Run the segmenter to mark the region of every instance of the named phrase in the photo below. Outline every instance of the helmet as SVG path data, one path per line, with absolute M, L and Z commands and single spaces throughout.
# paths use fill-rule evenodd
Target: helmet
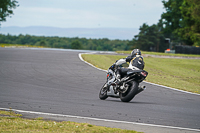
M 141 51 L 139 49 L 135 49 L 131 52 L 131 56 L 134 56 L 132 57 L 137 56 L 141 56 Z

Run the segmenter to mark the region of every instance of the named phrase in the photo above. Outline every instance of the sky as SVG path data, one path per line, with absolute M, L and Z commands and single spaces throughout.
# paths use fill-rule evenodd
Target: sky
M 139 28 L 143 23 L 147 23 L 148 25 L 157 24 L 159 19 L 160 19 L 161 15 L 165 11 L 163 7 L 162 0 L 17 0 L 19 5 L 14 11 L 14 15 L 11 15 L 11 17 L 7 17 L 7 21 L 1 23 L 1 27 L 16 26 L 22 27 L 35 26 L 43 26 L 63 28 Z

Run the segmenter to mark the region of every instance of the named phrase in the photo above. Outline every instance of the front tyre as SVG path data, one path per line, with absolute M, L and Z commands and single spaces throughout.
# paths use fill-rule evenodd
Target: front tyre
M 104 100 L 108 98 L 107 93 L 107 89 L 108 91 L 107 87 L 106 82 L 101 89 L 99 93 L 99 98 L 102 100 Z
M 135 81 L 133 81 L 129 84 L 131 84 L 128 89 L 125 93 L 120 93 L 120 98 L 122 102 L 128 102 L 132 100 L 137 93 L 138 89 L 138 85 L 140 85 Z

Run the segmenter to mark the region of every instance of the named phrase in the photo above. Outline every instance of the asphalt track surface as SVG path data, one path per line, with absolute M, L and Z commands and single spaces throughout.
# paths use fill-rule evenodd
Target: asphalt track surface
M 106 79 L 106 73 L 88 65 L 79 59 L 78 54 L 81 52 L 75 51 L 70 51 L 26 49 L 0 48 L 0 108 L 11 108 L 20 110 L 40 112 L 55 114 L 78 116 L 90 118 L 105 119 L 112 120 L 160 125 L 193 129 L 200 131 L 200 96 L 177 91 L 154 85 L 143 83 L 142 84 L 147 86 L 147 89 L 143 92 L 135 97 L 131 102 L 127 103 L 120 102 L 120 99 L 110 98 L 106 100 L 100 100 L 98 96 L 100 88 L 104 83 Z

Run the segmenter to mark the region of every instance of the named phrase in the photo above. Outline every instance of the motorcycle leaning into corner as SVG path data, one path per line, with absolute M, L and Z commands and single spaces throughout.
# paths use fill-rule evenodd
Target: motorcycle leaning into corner
M 101 89 L 99 94 L 99 98 L 102 100 L 104 100 L 108 98 L 109 97 L 120 98 L 122 102 L 128 102 L 132 100 L 135 96 L 136 95 L 143 91 L 143 90 L 147 88 L 144 86 L 139 87 L 139 83 L 140 83 L 147 77 L 148 73 L 148 72 L 144 70 L 136 69 L 128 67 L 128 64 L 123 62 L 123 61 L 118 60 L 118 65 L 112 71 L 109 67 L 107 74 L 107 80 L 106 82 Z M 125 73 L 122 76 L 121 74 L 121 79 L 117 84 L 116 81 L 116 72 L 117 67 L 123 67 L 123 68 L 127 68 Z

